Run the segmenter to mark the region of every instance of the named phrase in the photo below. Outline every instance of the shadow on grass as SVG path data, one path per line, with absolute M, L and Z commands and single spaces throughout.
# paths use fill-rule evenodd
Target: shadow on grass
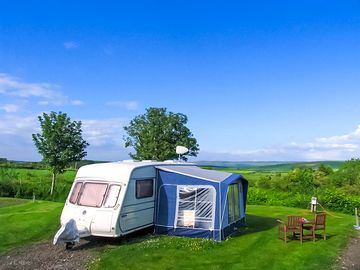
M 277 226 L 277 222 L 275 218 L 266 217 L 262 216 L 250 215 L 248 214 L 246 217 L 246 226 L 239 228 L 237 232 L 232 235 L 232 237 L 239 237 L 246 234 L 257 233 L 257 232 L 266 231 L 272 229 L 272 228 Z
M 149 238 L 154 236 L 153 231 L 154 231 L 153 226 L 149 228 L 145 229 L 117 238 L 91 237 L 85 238 L 83 242 L 76 246 L 72 249 L 73 251 L 87 249 L 100 248 L 107 248 L 113 246 L 118 246 L 124 244 L 132 244 L 136 243 L 141 242 Z M 233 237 L 241 237 L 242 235 L 264 231 L 271 229 L 277 225 L 276 219 L 274 218 L 252 215 L 247 215 L 247 225 L 241 228 L 235 233 L 230 236 Z

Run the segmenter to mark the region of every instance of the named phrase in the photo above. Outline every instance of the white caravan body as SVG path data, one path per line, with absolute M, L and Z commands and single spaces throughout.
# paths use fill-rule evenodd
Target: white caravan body
M 65 224 L 72 219 L 75 221 L 81 237 L 91 236 L 118 237 L 154 225 L 154 218 L 156 191 L 156 166 L 187 166 L 192 164 L 169 161 L 160 162 L 146 161 L 122 161 L 118 162 L 105 163 L 88 165 L 81 167 L 78 171 L 62 212 L 61 217 L 61 225 Z

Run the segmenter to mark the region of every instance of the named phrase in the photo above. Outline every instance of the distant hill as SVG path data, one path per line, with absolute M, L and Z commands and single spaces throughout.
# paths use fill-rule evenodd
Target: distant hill
M 9 167 L 18 168 L 37 169 L 44 169 L 47 167 L 41 162 L 36 162 L 22 161 L 8 160 L 5 158 L 0 158 L 0 167 Z M 109 161 L 104 161 L 86 160 L 82 160 L 75 163 L 73 163 L 70 169 L 79 168 L 82 166 L 90 164 L 101 163 L 107 162 Z
M 318 168 L 322 164 L 328 166 L 335 170 L 339 168 L 343 163 L 345 161 L 326 161 L 304 162 L 275 162 L 277 161 L 271 162 L 240 162 L 212 161 L 200 161 L 195 163 L 200 166 L 218 168 L 233 168 L 237 169 L 257 171 L 270 172 L 286 172 L 298 167 L 314 168 L 314 169 Z
M 194 163 L 200 166 L 215 168 L 231 168 L 235 169 L 256 171 L 269 172 L 284 172 L 289 171 L 297 167 L 305 167 L 317 169 L 321 164 L 323 164 L 330 167 L 335 170 L 339 168 L 343 163 L 345 161 L 327 161 L 305 162 L 284 162 L 272 161 L 254 162 L 248 161 L 240 162 L 218 161 L 200 161 Z M 0 158 L 0 167 L 7 167 L 7 166 L 19 168 L 38 169 L 44 169 L 45 167 L 43 163 L 39 162 L 17 161 L 9 160 L 5 158 Z M 71 166 L 78 168 L 82 166 L 90 164 L 107 162 L 109 161 L 82 160 Z

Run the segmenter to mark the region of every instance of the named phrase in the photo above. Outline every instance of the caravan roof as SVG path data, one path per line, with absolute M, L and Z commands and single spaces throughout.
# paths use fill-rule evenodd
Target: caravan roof
M 171 165 L 172 167 L 181 166 L 188 166 L 193 164 L 174 161 L 166 161 L 162 162 L 150 161 L 121 161 L 117 162 L 102 163 L 87 165 L 80 167 L 77 173 L 76 178 L 98 179 L 102 179 L 117 182 L 127 183 L 134 169 L 142 167 L 155 166 L 166 166 Z
M 214 182 L 222 182 L 233 174 L 230 173 L 203 169 L 196 166 L 156 166 L 156 168 L 157 168 L 164 171 L 171 172 L 188 176 L 196 178 Z

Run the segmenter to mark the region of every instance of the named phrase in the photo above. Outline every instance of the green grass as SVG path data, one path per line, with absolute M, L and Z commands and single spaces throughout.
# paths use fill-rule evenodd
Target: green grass
M 345 161 L 327 161 L 305 162 L 214 162 L 208 161 L 210 162 L 200 162 L 202 167 L 207 167 L 220 170 L 227 169 L 232 169 L 252 171 L 265 172 L 287 172 L 294 169 L 299 167 L 306 168 L 311 168 L 316 169 L 322 164 L 330 167 L 336 171 Z
M 55 191 L 54 195 L 50 197 L 50 191 L 52 175 L 50 171 L 45 169 L 14 168 L 0 168 L 0 196 L 25 198 L 30 199 L 35 195 L 37 199 L 57 201 L 65 201 L 75 177 L 76 172 L 72 170 L 68 170 L 57 176 Z
M 0 197 L 0 210 L 3 207 L 15 205 L 22 204 L 28 202 L 28 200 L 22 199 L 3 198 Z
M 354 235 L 352 216 L 336 213 L 329 213 L 327 222 L 328 240 L 306 241 L 301 245 L 298 240 L 292 240 L 286 244 L 282 241 L 277 239 L 277 218 L 285 219 L 287 215 L 292 214 L 301 215 L 307 218 L 312 218 L 308 210 L 274 206 L 259 206 L 249 205 L 247 211 L 248 227 L 243 229 L 239 234 L 221 242 L 216 242 L 211 240 L 164 236 L 134 236 L 121 239 L 104 251 L 99 248 L 98 253 L 100 257 L 91 268 L 98 269 L 219 269 L 302 269 L 329 268 L 333 267 L 336 258 L 345 246 L 350 237 Z M 58 229 L 60 212 L 63 207 L 62 203 L 39 201 L 34 203 L 24 200 L 0 198 L 0 254 L 17 247 L 51 238 Z
M 19 246 L 20 246 L 50 238 L 55 234 L 59 226 L 59 219 L 63 204 L 63 203 L 40 201 L 33 202 L 24 200 L 0 198 L 0 253 L 8 251 Z
M 256 171 L 267 172 L 287 172 L 294 169 L 295 168 L 300 168 L 298 167 L 305 168 L 309 168 L 316 169 L 322 164 L 326 166 L 328 166 L 335 170 L 336 170 L 345 162 L 341 161 L 321 161 L 319 162 L 304 162 L 284 163 L 272 165 L 258 166 L 257 166 L 253 168 L 248 168 Z
M 14 172 L 16 173 L 19 180 L 21 180 L 25 182 L 30 181 L 40 181 L 47 182 L 51 184 L 52 175 L 50 171 L 45 169 L 37 169 L 17 168 L 13 168 Z M 71 185 L 74 179 L 76 172 L 73 170 L 70 170 L 66 171 L 62 174 L 58 175 L 58 179 L 57 180 L 61 183 L 66 183 Z
M 354 232 L 353 227 L 353 217 L 338 213 L 334 216 L 328 215 L 328 240 L 307 241 L 302 244 L 297 240 L 290 241 L 286 244 L 282 241 L 277 239 L 277 218 L 285 219 L 287 215 L 292 214 L 301 215 L 308 218 L 312 216 L 307 210 L 283 207 L 265 206 L 256 206 L 250 205 L 247 210 L 248 220 L 248 227 L 240 234 L 222 242 L 215 242 L 210 240 L 163 236 L 150 236 L 133 240 L 113 247 L 102 254 L 96 264 L 91 267 L 97 269 L 311 269 L 333 267 L 336 258 Z

